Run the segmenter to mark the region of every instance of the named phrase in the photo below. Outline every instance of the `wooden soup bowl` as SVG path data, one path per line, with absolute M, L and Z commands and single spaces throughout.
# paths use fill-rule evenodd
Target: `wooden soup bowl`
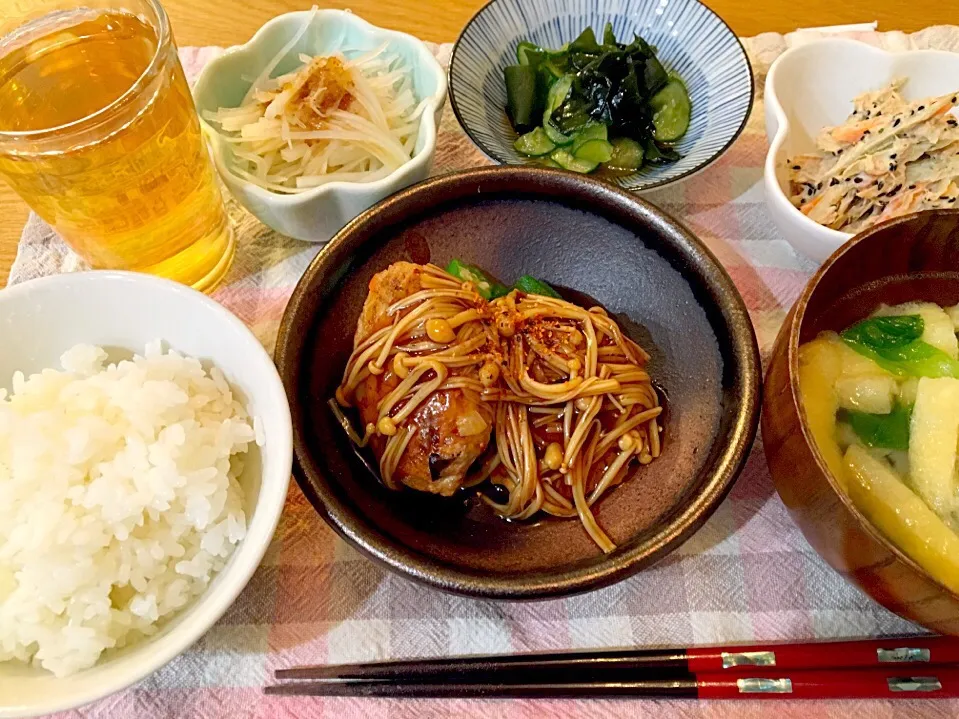
M 815 274 L 790 312 L 778 336 L 768 368 L 762 422 L 763 444 L 774 484 L 783 501 L 811 545 L 839 573 L 889 610 L 937 632 L 959 636 L 959 596 L 948 590 L 883 536 L 841 491 L 813 440 L 799 392 L 799 346 L 826 330 L 839 331 L 870 314 L 881 303 L 894 304 L 923 299 L 946 307 L 959 302 L 959 210 L 920 213 L 896 219 L 861 233 L 837 250 Z

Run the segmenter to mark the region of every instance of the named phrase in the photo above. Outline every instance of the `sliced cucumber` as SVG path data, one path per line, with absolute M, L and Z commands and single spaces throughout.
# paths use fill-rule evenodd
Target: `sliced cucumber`
M 547 99 L 545 110 L 544 119 L 548 119 L 552 114 L 566 99 L 570 92 L 574 79 L 572 75 L 563 75 L 551 86 Z
M 565 75 L 555 81 L 551 87 L 548 94 L 544 111 L 542 124 L 547 135 L 552 142 L 557 145 L 567 145 L 573 142 L 573 137 L 563 133 L 554 126 L 551 119 L 553 113 L 566 99 L 572 87 L 573 75 Z
M 551 155 L 551 159 L 564 169 L 582 174 L 588 174 L 597 168 L 599 163 L 577 158 L 564 148 L 557 148 Z
M 644 157 L 644 152 L 641 144 L 630 138 L 621 137 L 615 138 L 612 142 L 612 156 L 606 163 L 609 168 L 617 170 L 633 171 L 638 169 L 643 165 Z
M 609 161 L 612 157 L 613 147 L 608 141 L 601 139 L 593 139 L 582 144 L 577 148 L 574 146 L 572 153 L 577 160 L 589 162 L 601 163 Z
M 551 142 L 558 146 L 566 146 L 571 144 L 574 139 L 572 136 L 564 134 L 556 128 L 548 117 L 544 116 L 543 126 L 545 133 Z
M 653 114 L 654 138 L 661 142 L 672 142 L 681 138 L 689 128 L 691 112 L 691 104 L 689 96 L 683 83 L 677 79 L 673 78 L 651 98 L 650 103 Z
M 519 137 L 514 144 L 514 148 L 520 153 L 527 156 L 534 157 L 546 155 L 554 150 L 556 146 L 550 139 L 543 127 L 538 126 L 531 131 Z
M 607 126 L 600 123 L 593 123 L 586 126 L 577 133 L 576 133 L 571 150 L 575 155 L 580 146 L 592 140 L 608 140 L 608 134 Z

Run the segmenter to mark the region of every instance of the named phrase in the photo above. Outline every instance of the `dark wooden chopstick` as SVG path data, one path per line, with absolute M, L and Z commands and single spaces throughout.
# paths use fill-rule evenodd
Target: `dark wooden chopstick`
M 293 682 L 264 688 L 267 694 L 276 695 L 415 698 L 501 698 L 636 697 L 720 699 L 918 698 L 959 698 L 959 669 L 934 664 L 919 671 L 905 671 L 891 667 L 862 669 L 778 671 L 772 669 L 753 671 L 743 675 L 710 673 L 669 679 L 625 681 L 598 681 L 567 683 L 478 684 L 474 683 L 398 683 L 380 680 L 373 681 Z
M 619 650 L 437 658 L 336 665 L 318 665 L 276 670 L 277 680 L 339 681 L 346 680 L 379 680 L 445 683 L 554 683 L 579 680 L 656 678 L 707 672 L 748 672 L 757 667 L 775 667 L 779 669 L 819 669 L 865 667 L 920 667 L 925 665 L 959 663 L 959 639 L 933 636 L 790 644 L 762 644 L 721 647 Z

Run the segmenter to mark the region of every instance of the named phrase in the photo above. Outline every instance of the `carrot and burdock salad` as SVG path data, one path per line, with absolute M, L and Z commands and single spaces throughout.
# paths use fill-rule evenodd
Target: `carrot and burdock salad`
M 907 103 L 900 93 L 905 81 L 898 80 L 883 89 L 865 93 L 855 99 L 853 112 L 842 125 L 824 128 L 816 139 L 817 152 L 793 157 L 787 160 L 790 182 L 790 200 L 805 214 L 818 223 L 835 229 L 854 233 L 887 219 L 920 210 L 957 207 L 959 192 L 959 122 L 952 111 L 959 101 L 959 92 Z

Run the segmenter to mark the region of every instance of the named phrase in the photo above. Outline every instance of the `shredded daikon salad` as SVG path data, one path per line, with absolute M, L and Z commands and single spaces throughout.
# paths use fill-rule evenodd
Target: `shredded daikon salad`
M 230 169 L 236 176 L 276 193 L 297 193 L 334 181 L 369 182 L 384 178 L 412 158 L 422 114 L 429 100 L 417 101 L 411 73 L 402 57 L 388 52 L 387 43 L 365 53 L 335 53 L 328 56 L 298 55 L 302 64 L 297 70 L 272 79 L 270 75 L 296 44 L 309 26 L 309 20 L 297 35 L 276 55 L 254 82 L 240 106 L 204 112 L 204 118 L 218 125 L 222 137 L 232 144 L 235 160 Z

